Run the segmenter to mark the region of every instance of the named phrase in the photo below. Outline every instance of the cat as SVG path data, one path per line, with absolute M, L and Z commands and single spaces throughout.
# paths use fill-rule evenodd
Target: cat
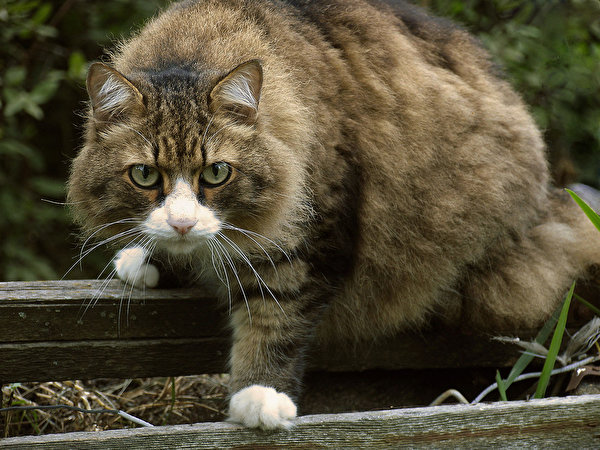
M 371 339 L 423 325 L 434 317 L 457 326 L 490 330 L 539 326 L 555 308 L 573 279 L 585 276 L 589 267 L 600 262 L 599 234 L 565 192 L 550 186 L 543 139 L 526 107 L 478 42 L 464 30 L 403 1 L 351 0 L 193 0 L 173 4 L 114 50 L 106 61 L 91 64 L 86 82 L 90 100 L 83 147 L 73 162 L 68 187 L 68 199 L 85 236 L 105 239 L 119 248 L 114 261 L 117 277 L 138 287 L 155 287 L 164 277 L 214 293 L 229 310 L 232 329 L 230 418 L 249 427 L 286 428 L 293 423 L 307 349 L 313 341 Z

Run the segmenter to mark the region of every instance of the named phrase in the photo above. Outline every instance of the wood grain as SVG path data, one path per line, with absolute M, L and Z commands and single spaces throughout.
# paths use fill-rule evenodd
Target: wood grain
M 0 366 L 0 382 L 16 382 L 113 377 L 123 378 L 170 375 L 174 376 L 225 371 L 228 351 L 227 312 L 218 308 L 216 301 L 193 289 L 145 290 L 133 289 L 117 281 L 110 282 L 84 280 L 76 281 L 14 282 L 0 283 L 0 355 L 3 362 Z M 513 364 L 519 353 L 514 348 L 491 340 L 491 335 L 463 334 L 453 330 L 436 329 L 417 334 L 403 334 L 375 343 L 347 346 L 335 342 L 327 344 L 315 343 L 309 358 L 311 368 L 333 371 L 350 371 L 374 369 L 481 367 L 499 367 Z
M 228 423 L 209 423 L 87 433 L 83 432 L 31 437 L 8 438 L 0 441 L 0 448 L 56 449 L 73 448 L 95 450 L 109 448 L 118 449 L 253 448 L 397 448 L 401 447 L 428 448 L 598 448 L 600 444 L 600 396 L 576 397 L 560 398 L 478 405 L 458 405 L 370 412 L 307 416 L 298 418 L 291 430 L 269 433 L 247 429 Z
M 188 289 L 174 289 L 166 290 L 152 289 L 144 290 L 134 289 L 116 280 L 107 283 L 83 280 L 79 281 L 14 282 L 0 283 L 0 342 L 23 342 L 45 340 L 50 341 L 96 339 L 163 338 L 207 337 L 222 334 L 226 320 L 225 314 L 217 308 L 217 302 L 196 290 Z
M 225 371 L 228 348 L 227 309 L 218 307 L 218 302 L 198 289 L 134 289 L 117 281 L 78 280 L 74 281 L 8 282 L 0 283 L 0 365 L 0 382 L 59 381 L 63 379 L 113 377 L 123 378 L 170 375 L 188 375 Z M 339 371 L 359 371 L 371 369 L 420 369 L 512 366 L 520 353 L 514 346 L 495 342 L 489 334 L 466 333 L 451 329 L 437 327 L 417 333 L 404 333 L 380 341 L 343 346 L 339 342 L 315 343 L 309 355 L 309 368 L 316 370 Z M 535 330 L 523 330 L 517 335 L 527 339 L 535 334 Z

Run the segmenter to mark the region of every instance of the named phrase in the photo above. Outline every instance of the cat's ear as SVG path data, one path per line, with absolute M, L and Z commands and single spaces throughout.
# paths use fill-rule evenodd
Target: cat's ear
M 91 101 L 94 117 L 101 121 L 106 121 L 122 115 L 139 113 L 145 110 L 142 94 L 139 91 L 126 77 L 116 70 L 103 63 L 96 62 L 91 65 L 88 71 L 86 83 L 87 90 Z
M 263 79 L 263 73 L 260 61 L 256 60 L 252 60 L 241 64 L 234 69 L 219 82 L 213 89 L 210 94 L 210 108 L 213 113 L 222 113 L 230 115 L 236 121 L 250 125 L 255 123 L 258 116 L 258 107 L 260 98 Z

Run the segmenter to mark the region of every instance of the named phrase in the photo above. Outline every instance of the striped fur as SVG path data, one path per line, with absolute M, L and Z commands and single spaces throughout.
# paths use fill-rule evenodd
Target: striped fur
M 133 267 L 157 266 L 162 276 L 215 291 L 230 308 L 233 342 L 231 364 L 234 419 L 250 426 L 286 427 L 296 411 L 287 400 L 298 398 L 306 350 L 314 339 L 330 339 L 345 345 L 355 339 L 370 339 L 440 319 L 458 326 L 497 329 L 538 326 L 551 313 L 572 280 L 600 261 L 599 235 L 567 197 L 549 185 L 542 138 L 521 99 L 497 73 L 481 46 L 463 30 L 401 1 L 353 0 L 209 0 L 178 2 L 147 24 L 138 34 L 120 44 L 107 66 L 92 66 L 87 85 L 92 100 L 83 149 L 73 163 L 68 196 L 85 234 L 112 239 L 117 246 L 142 248 L 142 260 L 132 260 Z M 128 172 L 135 164 L 159 170 L 162 182 L 150 189 L 136 186 Z M 170 204 L 186 205 L 183 213 Z

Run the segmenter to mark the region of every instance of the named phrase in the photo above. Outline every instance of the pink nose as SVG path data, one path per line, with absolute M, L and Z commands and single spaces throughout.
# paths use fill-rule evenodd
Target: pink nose
M 172 228 L 182 235 L 187 234 L 193 227 L 197 222 L 197 220 L 191 219 L 168 219 L 167 222 Z

